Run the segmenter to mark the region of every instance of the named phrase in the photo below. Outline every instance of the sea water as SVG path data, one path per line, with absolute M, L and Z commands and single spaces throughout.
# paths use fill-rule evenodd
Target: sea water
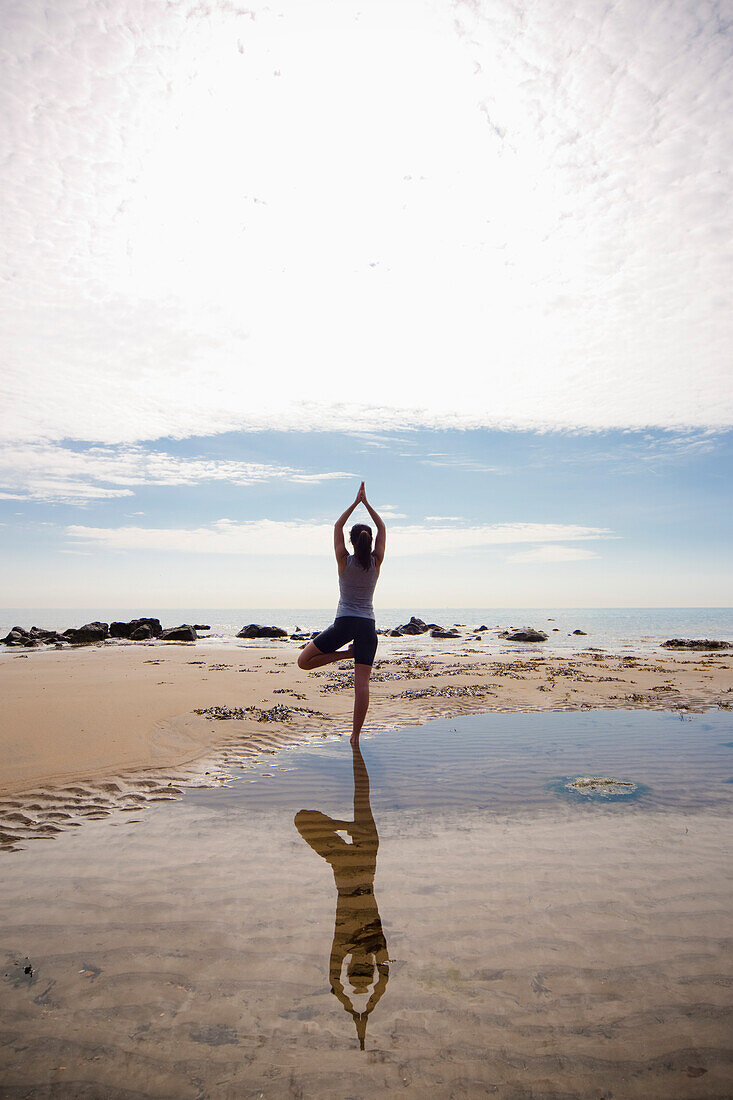
M 383 608 L 376 606 L 377 628 L 390 629 L 408 621 L 412 615 L 449 628 L 457 624 L 465 638 L 476 625 L 491 628 L 482 639 L 484 645 L 495 647 L 504 645 L 496 630 L 512 627 L 532 626 L 548 633 L 547 647 L 568 650 L 591 646 L 615 649 L 625 647 L 641 651 L 653 649 L 666 639 L 674 637 L 705 637 L 733 640 L 733 608 L 431 608 L 427 607 Z M 110 607 L 56 609 L 32 608 L 0 609 L 0 638 L 16 625 L 28 628 L 34 625 L 61 631 L 93 620 L 124 621 L 143 616 L 157 616 L 165 628 L 183 623 L 207 624 L 209 641 L 221 644 L 232 644 L 243 626 L 250 623 L 279 626 L 291 633 L 297 627 L 307 633 L 325 628 L 333 620 L 334 608 L 158 608 L 149 606 L 128 608 Z M 572 634 L 575 629 L 585 631 L 584 635 Z

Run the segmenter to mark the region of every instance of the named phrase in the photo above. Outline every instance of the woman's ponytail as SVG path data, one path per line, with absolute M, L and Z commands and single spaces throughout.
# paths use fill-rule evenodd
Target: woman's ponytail
M 357 524 L 350 530 L 350 537 L 354 550 L 355 556 L 361 567 L 365 570 L 370 570 L 372 563 L 372 533 L 371 528 L 363 524 Z

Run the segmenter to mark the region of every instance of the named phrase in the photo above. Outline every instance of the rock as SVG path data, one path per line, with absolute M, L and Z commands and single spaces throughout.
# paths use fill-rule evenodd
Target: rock
M 110 636 L 114 638 L 122 638 L 131 639 L 135 631 L 143 627 L 148 627 L 152 637 L 159 637 L 162 633 L 162 627 L 159 619 L 155 618 L 144 618 L 134 619 L 127 623 L 121 622 L 115 622 L 110 625 Z
M 0 643 L 10 646 L 21 646 L 30 647 L 41 644 L 48 645 L 60 643 L 68 640 L 55 631 L 34 626 L 29 630 L 16 626 L 8 634 L 5 638 L 0 639 Z
M 733 644 L 727 641 L 706 639 L 686 639 L 674 638 L 661 643 L 663 647 L 674 649 L 711 650 L 725 650 L 733 648 Z
M 73 644 L 90 644 L 103 641 L 109 636 L 109 625 L 105 623 L 95 621 L 95 622 L 88 623 L 79 628 L 70 628 L 63 632 L 63 637 Z
M 210 624 L 193 624 L 193 628 L 198 631 L 201 630 L 205 630 L 207 631 L 211 629 Z
M 183 624 L 175 628 L 170 628 L 162 631 L 160 638 L 161 641 L 172 641 L 195 642 L 197 639 L 197 633 L 193 626 L 189 624 Z
M 552 628 L 552 631 L 555 632 L 559 632 L 559 628 Z
M 485 625 L 483 624 L 474 628 L 474 633 L 479 633 L 487 631 L 489 628 Z
M 430 637 L 438 639 L 451 639 L 460 637 L 459 631 L 454 628 L 451 630 L 447 631 L 440 628 L 433 628 L 430 632 Z
M 572 633 L 573 635 L 586 636 L 587 636 L 587 632 L 584 631 L 580 629 L 575 629 Z
M 548 635 L 542 631 L 531 628 L 524 628 L 522 629 L 514 629 L 500 632 L 499 637 L 509 641 L 532 642 L 541 642 L 547 640 Z
M 386 635 L 390 637 L 402 637 L 403 635 L 401 629 L 397 628 L 386 630 Z
M 133 631 L 130 636 L 130 640 L 137 641 L 150 640 L 153 636 L 151 629 L 148 625 L 142 625 Z
M 396 629 L 405 635 L 418 635 L 427 632 L 429 626 L 425 622 L 415 616 L 412 616 L 409 622 L 400 626 Z
M 250 624 L 242 628 L 237 635 L 238 638 L 250 639 L 259 638 L 287 638 L 287 631 L 275 626 L 263 626 L 256 624 Z

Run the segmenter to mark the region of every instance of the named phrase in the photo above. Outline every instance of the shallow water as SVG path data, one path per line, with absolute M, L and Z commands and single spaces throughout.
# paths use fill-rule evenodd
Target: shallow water
M 182 800 L 90 823 L 2 856 L 0 867 L 0 939 L 5 953 L 0 996 L 0 1097 L 374 1097 L 388 1095 L 477 1097 L 726 1096 L 732 1093 L 731 824 L 733 720 L 721 711 L 682 721 L 671 713 L 597 712 L 475 716 L 364 738 L 358 754 L 344 741 L 265 757 L 224 789 L 189 791 Z M 640 794 L 626 802 L 574 801 L 552 787 L 559 777 L 610 776 L 640 783 Z
M 440 719 L 362 739 L 372 782 L 372 805 L 375 810 L 481 810 L 504 813 L 530 812 L 557 807 L 560 780 L 582 776 L 611 776 L 643 786 L 634 799 L 645 809 L 733 808 L 733 788 L 725 783 L 733 777 L 733 752 L 728 743 L 733 733 L 733 713 L 713 710 L 699 716 L 652 711 L 590 710 L 556 713 L 495 713 Z M 236 805 L 259 810 L 281 806 L 288 808 L 320 796 L 342 806 L 351 796 L 351 755 L 347 740 L 328 740 L 316 750 L 293 749 L 262 758 L 260 767 L 241 772 L 225 791 L 192 791 L 186 798 L 224 812 Z

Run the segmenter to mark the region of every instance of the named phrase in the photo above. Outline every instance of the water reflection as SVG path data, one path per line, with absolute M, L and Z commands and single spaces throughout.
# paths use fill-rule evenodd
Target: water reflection
M 295 825 L 305 842 L 329 863 L 333 871 L 337 894 L 334 935 L 329 967 L 331 990 L 354 1020 L 361 1050 L 364 1049 L 368 1018 L 386 989 L 389 976 L 388 951 L 374 892 L 374 880 L 379 839 L 370 804 L 368 772 L 358 744 L 353 746 L 354 804 L 353 821 L 334 819 L 316 810 L 302 810 L 295 815 Z M 340 832 L 348 833 L 350 842 L 339 836 Z

